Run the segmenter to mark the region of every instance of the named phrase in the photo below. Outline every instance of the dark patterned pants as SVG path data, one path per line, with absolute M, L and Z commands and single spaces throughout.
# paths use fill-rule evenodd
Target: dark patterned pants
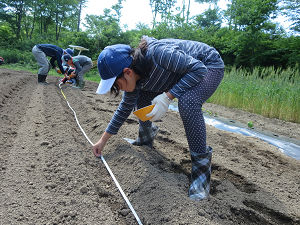
M 179 112 L 183 122 L 189 146 L 191 152 L 204 153 L 206 152 L 206 128 L 204 119 L 202 111 L 202 106 L 205 101 L 214 93 L 221 81 L 224 75 L 224 69 L 215 69 L 209 68 L 207 74 L 201 82 L 196 86 L 185 92 L 178 100 L 178 104 Z M 144 121 L 146 122 L 139 121 L 140 126 L 139 129 L 139 136 L 135 144 L 138 145 L 147 145 L 151 147 L 155 136 L 157 134 L 158 128 L 153 125 L 151 121 Z M 141 91 L 137 104 L 137 109 L 150 105 L 152 100 L 160 93 L 149 92 Z
M 204 119 L 202 111 L 202 106 L 205 101 L 214 93 L 221 81 L 224 75 L 224 69 L 208 69 L 208 73 L 200 83 L 196 86 L 187 91 L 179 98 L 178 103 L 179 112 L 183 122 L 189 146 L 191 152 L 204 153 L 206 152 L 206 128 Z

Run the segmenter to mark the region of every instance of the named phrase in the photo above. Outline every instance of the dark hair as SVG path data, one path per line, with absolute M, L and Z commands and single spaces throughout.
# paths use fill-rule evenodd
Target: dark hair
M 115 81 L 112 86 L 110 90 L 111 94 L 114 94 L 115 96 L 115 97 L 119 95 L 120 89 L 116 82 L 117 81 Z M 123 72 L 117 76 L 116 80 L 124 75 Z
M 147 63 L 147 61 L 145 57 L 148 47 L 147 43 L 145 39 L 142 39 L 138 47 L 133 50 L 131 54 L 133 58 L 132 65 L 131 63 L 130 68 L 134 70 L 141 78 L 142 79 L 147 77 L 149 72 L 149 68 L 148 67 L 149 63 Z
M 142 39 L 137 48 L 131 50 L 131 54 L 133 58 L 133 60 L 130 66 L 128 67 L 131 69 L 143 79 L 147 77 L 149 73 L 150 68 L 150 63 L 148 63 L 145 57 L 148 47 L 148 45 L 145 39 Z M 110 92 L 116 96 L 118 96 L 120 91 L 120 90 L 116 82 L 117 81 L 115 81 L 111 88 Z M 116 80 L 118 79 L 118 78 L 123 76 L 123 73 L 119 75 Z

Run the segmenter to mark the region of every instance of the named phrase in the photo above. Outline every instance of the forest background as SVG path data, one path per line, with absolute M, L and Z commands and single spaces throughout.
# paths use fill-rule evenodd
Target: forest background
M 87 4 L 87 0 L 56 0 L 52 1 L 40 0 L 0 0 L 0 54 L 5 60 L 5 66 L 9 68 L 30 70 L 36 72 L 37 65 L 31 52 L 32 47 L 39 43 L 51 43 L 66 49 L 70 44 L 86 47 L 89 51 L 81 52 L 95 61 L 104 46 L 120 43 L 128 44 L 133 47 L 137 46 L 143 34 L 159 39 L 164 38 L 174 38 L 194 40 L 206 43 L 216 48 L 220 53 L 226 65 L 225 77 L 219 89 L 209 101 L 226 106 L 239 108 L 266 116 L 300 123 L 300 32 L 300 0 L 230 0 L 226 10 L 222 10 L 217 6 L 218 0 L 194 0 L 200 4 L 209 3 L 209 9 L 198 15 L 190 16 L 190 0 L 148 0 L 152 10 L 152 25 L 138 23 L 135 29 L 123 29 L 120 24 L 122 5 L 126 0 L 120 0 L 110 8 L 105 9 L 101 15 L 87 15 L 82 19 L 82 10 Z M 280 24 L 271 21 L 280 15 L 284 15 L 291 23 L 290 31 L 288 34 Z M 96 67 L 85 76 L 89 80 L 100 81 Z

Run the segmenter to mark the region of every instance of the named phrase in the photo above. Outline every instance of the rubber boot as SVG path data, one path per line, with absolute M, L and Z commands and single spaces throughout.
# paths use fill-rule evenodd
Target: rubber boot
M 158 127 L 152 123 L 150 127 L 146 127 L 141 125 L 139 127 L 139 133 L 138 137 L 132 144 L 134 145 L 141 146 L 145 145 L 151 148 L 153 147 L 153 143 L 154 139 L 158 132 Z
M 200 200 L 207 199 L 209 196 L 210 187 L 211 169 L 212 148 L 208 146 L 205 153 L 201 153 L 191 152 L 192 167 L 191 178 L 191 184 L 189 190 L 189 197 L 193 200 L 199 201 Z
M 41 84 L 48 84 L 46 81 L 46 79 L 47 75 L 44 75 L 38 74 L 38 83 Z
M 79 81 L 78 84 L 72 85 L 73 88 L 76 88 L 83 89 L 85 85 L 85 82 L 83 81 Z
M 83 89 L 85 85 L 85 83 L 82 79 L 82 81 L 79 81 L 78 87 L 81 89 Z

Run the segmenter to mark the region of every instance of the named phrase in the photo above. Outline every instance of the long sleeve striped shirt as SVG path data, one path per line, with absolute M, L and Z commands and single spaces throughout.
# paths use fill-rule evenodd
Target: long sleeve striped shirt
M 147 91 L 160 93 L 169 91 L 174 96 L 179 99 L 187 90 L 197 85 L 207 73 L 207 68 L 224 68 L 224 63 L 219 54 L 213 47 L 211 47 L 204 43 L 194 41 L 174 39 L 163 39 L 159 40 L 145 36 L 142 38 L 146 39 L 148 46 L 147 52 L 145 56 L 150 68 L 147 78 L 140 80 L 137 84 L 136 89 L 132 92 L 124 92 L 120 104 L 106 130 L 109 134 L 116 134 L 135 107 L 140 91 Z

